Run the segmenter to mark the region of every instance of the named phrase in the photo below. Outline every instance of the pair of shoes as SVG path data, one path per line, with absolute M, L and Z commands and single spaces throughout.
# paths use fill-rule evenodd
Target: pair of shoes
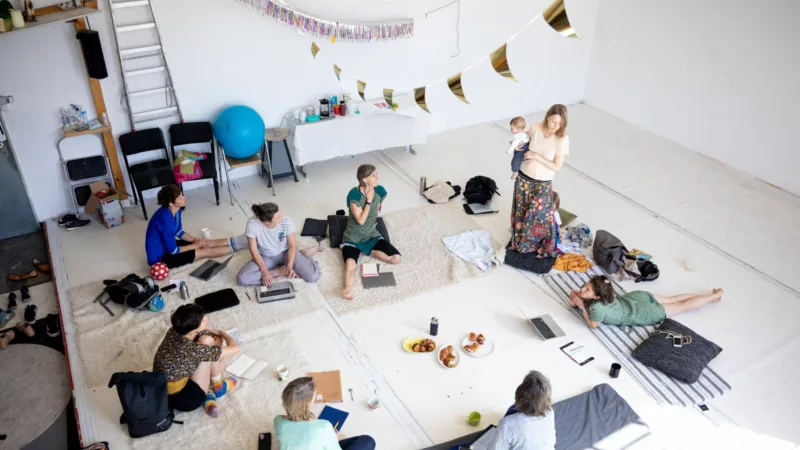
M 13 281 L 21 281 L 30 278 L 34 278 L 38 276 L 38 273 L 35 269 L 30 272 L 12 274 L 8 276 L 8 280 Z
M 18 322 L 16 326 L 16 329 L 30 338 L 35 336 L 35 332 L 31 324 L 22 322 Z
M 25 321 L 29 324 L 34 324 L 36 321 L 36 317 L 37 311 L 38 309 L 36 305 L 28 305 L 25 309 L 24 313 L 24 317 Z
M 8 296 L 8 304 L 7 309 L 11 311 L 15 310 L 17 306 L 16 298 L 16 294 L 14 292 L 10 292 Z
M 7 323 L 12 320 L 15 316 L 15 312 L 13 311 L 0 309 L 0 329 L 4 328 Z
M 77 216 L 73 214 L 67 214 L 63 216 L 58 220 L 58 224 L 61 228 L 62 227 L 66 226 L 68 223 L 79 219 L 78 218 Z
M 58 314 L 50 314 L 46 317 L 47 331 L 47 335 L 51 337 L 58 337 L 61 333 L 60 322 Z
M 67 231 L 70 231 L 88 226 L 90 222 L 92 221 L 88 220 L 77 219 L 66 223 L 65 227 Z
M 49 273 L 51 269 L 50 270 L 50 265 L 41 261 L 37 259 L 32 260 L 34 266 L 39 272 L 44 273 Z

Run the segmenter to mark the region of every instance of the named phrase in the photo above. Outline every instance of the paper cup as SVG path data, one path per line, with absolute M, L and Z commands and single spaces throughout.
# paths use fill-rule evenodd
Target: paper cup
M 381 404 L 380 400 L 376 397 L 373 397 L 368 400 L 368 407 L 371 409 L 375 409 L 380 408 Z
M 203 238 L 207 240 L 210 239 L 211 239 L 212 231 L 210 228 L 203 228 L 202 230 Z
M 276 368 L 277 375 L 279 379 L 279 380 L 284 381 L 288 378 L 289 374 L 289 370 L 287 366 L 285 365 L 281 365 Z

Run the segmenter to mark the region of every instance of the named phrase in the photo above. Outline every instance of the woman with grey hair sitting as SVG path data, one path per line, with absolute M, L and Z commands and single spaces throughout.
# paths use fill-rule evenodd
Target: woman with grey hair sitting
M 276 416 L 274 420 L 274 427 L 280 450 L 375 450 L 376 444 L 372 437 L 365 435 L 342 439 L 339 433 L 329 421 L 317 419 L 314 413 L 310 410 L 316 396 L 316 389 L 312 377 L 301 377 L 292 381 L 287 385 L 282 394 L 282 403 L 287 415 Z
M 514 409 L 518 412 L 506 416 L 500 421 L 495 438 L 488 448 L 494 450 L 553 450 L 556 442 L 556 435 L 551 398 L 552 390 L 550 382 L 544 375 L 537 371 L 530 371 L 516 389 Z

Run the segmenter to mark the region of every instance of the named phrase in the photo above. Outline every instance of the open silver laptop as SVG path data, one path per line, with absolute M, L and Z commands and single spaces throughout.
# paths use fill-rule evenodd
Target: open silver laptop
M 543 340 L 547 340 L 559 337 L 566 336 L 565 332 L 560 328 L 552 317 L 547 314 L 534 317 L 529 317 L 520 309 L 523 315 Z
M 256 294 L 257 302 L 262 303 L 268 303 L 290 299 L 295 297 L 295 291 L 293 285 L 290 281 L 283 281 L 274 283 L 269 287 L 260 286 L 256 288 Z
M 207 281 L 226 267 L 233 257 L 233 254 L 224 261 L 225 262 L 220 263 L 216 261 L 210 260 L 206 261 L 199 267 L 193 271 L 190 275 L 205 281 Z

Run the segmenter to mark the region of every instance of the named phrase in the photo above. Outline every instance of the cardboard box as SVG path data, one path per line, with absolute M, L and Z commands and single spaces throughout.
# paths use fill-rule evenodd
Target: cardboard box
M 335 371 L 321 372 L 312 372 L 307 374 L 313 379 L 316 390 L 316 402 L 342 402 L 342 388 L 340 371 L 336 370 Z
M 109 185 L 107 181 L 101 180 L 90 185 L 91 195 L 85 207 L 85 212 L 89 215 L 95 216 L 104 227 L 111 229 L 124 223 L 124 217 L 118 193 Z

